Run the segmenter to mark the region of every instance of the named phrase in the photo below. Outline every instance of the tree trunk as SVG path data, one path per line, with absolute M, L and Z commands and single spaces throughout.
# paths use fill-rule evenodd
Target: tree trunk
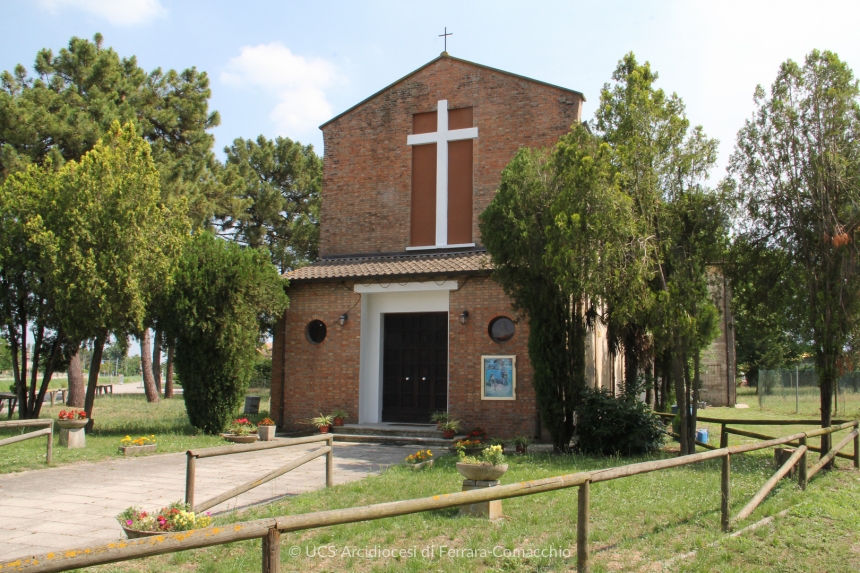
M 684 375 L 685 368 L 684 361 L 684 355 L 679 335 L 675 334 L 674 350 L 672 358 L 673 366 L 673 376 L 675 384 L 676 401 L 680 420 L 680 426 L 679 430 L 681 449 L 681 455 L 687 455 L 690 453 L 688 449 L 688 413 L 687 394 L 685 386 Z
M 22 409 L 26 408 L 26 418 L 33 418 L 36 407 L 36 389 L 38 378 L 38 370 L 41 359 L 41 348 L 44 336 L 44 326 L 39 326 L 35 335 L 34 342 L 32 362 L 31 373 L 31 381 L 27 400 L 24 405 L 18 404 Z
M 140 338 L 141 356 L 141 363 L 144 386 L 147 401 L 151 403 L 159 401 L 159 395 L 155 385 L 152 368 L 150 342 L 150 332 L 148 328 L 145 328 Z
M 645 374 L 645 403 L 653 409 L 653 402 L 654 378 L 652 375 L 653 370 L 651 363 L 646 361 L 644 370 Z
M 832 407 L 833 389 L 836 373 L 835 357 L 822 354 L 819 359 L 820 401 L 821 425 L 824 429 L 832 424 Z M 825 455 L 832 447 L 832 434 L 826 434 L 821 436 L 821 456 Z M 825 466 L 825 469 L 831 469 L 833 465 L 832 461 Z
M 167 353 L 166 376 L 165 390 L 164 397 L 167 398 L 173 398 L 174 392 L 173 368 L 174 348 L 175 343 L 172 341 L 168 344 Z
M 624 385 L 624 394 L 629 397 L 634 397 L 637 392 L 637 381 L 639 369 L 639 360 L 637 344 L 636 327 L 629 328 L 624 341 L 624 356 L 625 362 Z
M 33 409 L 33 418 L 39 418 L 45 395 L 47 391 L 54 372 L 54 368 L 62 350 L 64 334 L 60 330 L 55 338 L 52 344 L 49 356 L 46 362 L 42 381 L 37 395 Z
M 156 328 L 153 340 L 152 367 L 155 386 L 157 394 L 161 394 L 161 365 L 162 343 L 162 332 Z
M 105 331 L 94 339 L 93 351 L 90 366 L 89 376 L 85 401 L 85 408 L 89 421 L 86 427 L 86 432 L 91 433 L 94 423 L 93 416 L 93 412 L 95 393 L 98 382 L 101 361 L 105 342 L 109 334 Z
M 71 356 L 68 368 L 68 393 L 66 405 L 70 407 L 80 408 L 84 407 L 86 387 L 84 381 L 80 356 L 80 347 L 78 347 L 74 354 Z

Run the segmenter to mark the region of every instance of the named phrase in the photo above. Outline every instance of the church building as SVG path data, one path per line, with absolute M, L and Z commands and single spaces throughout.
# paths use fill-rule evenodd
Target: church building
M 491 276 L 490 257 L 481 244 L 477 218 L 490 202 L 500 182 L 502 170 L 520 147 L 550 147 L 582 117 L 583 93 L 456 58 L 445 53 L 322 125 L 325 149 L 320 222 L 320 261 L 288 273 L 290 306 L 278 324 L 274 335 L 271 412 L 281 430 L 301 429 L 308 418 L 337 409 L 345 409 L 352 424 L 428 423 L 433 412 L 446 411 L 466 428 L 481 427 L 493 436 L 536 435 L 540 427 L 527 348 L 529 321 L 512 309 L 510 300 Z M 589 346 L 591 384 L 606 387 L 621 379 L 620 359 L 610 359 L 601 331 L 596 331 Z

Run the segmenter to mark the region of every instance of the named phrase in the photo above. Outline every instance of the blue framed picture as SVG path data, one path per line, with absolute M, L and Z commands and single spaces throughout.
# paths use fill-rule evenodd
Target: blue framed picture
M 516 400 L 516 356 L 483 355 L 481 359 L 481 400 Z

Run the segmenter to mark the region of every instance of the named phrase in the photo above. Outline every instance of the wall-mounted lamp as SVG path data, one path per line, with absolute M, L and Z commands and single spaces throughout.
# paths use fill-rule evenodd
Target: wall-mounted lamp
M 469 312 L 468 310 L 464 310 L 459 317 L 459 321 L 463 326 L 467 323 L 469 316 Z
M 338 319 L 338 324 L 339 322 L 340 326 L 344 326 L 348 319 L 348 313 L 343 313 Z

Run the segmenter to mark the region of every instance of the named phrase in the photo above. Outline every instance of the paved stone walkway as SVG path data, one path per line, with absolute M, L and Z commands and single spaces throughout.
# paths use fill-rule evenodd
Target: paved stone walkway
M 124 535 L 114 516 L 131 505 L 150 510 L 184 499 L 186 455 L 178 453 L 79 464 L 0 476 L 0 561 L 21 556 L 114 541 Z M 298 446 L 203 459 L 197 461 L 195 500 L 203 501 L 275 469 L 317 448 L 320 444 L 306 444 Z M 398 462 L 414 451 L 415 446 L 387 446 L 367 444 L 335 443 L 334 484 L 358 480 Z M 304 465 L 272 481 L 213 508 L 212 513 L 223 512 L 325 487 L 325 455 Z

